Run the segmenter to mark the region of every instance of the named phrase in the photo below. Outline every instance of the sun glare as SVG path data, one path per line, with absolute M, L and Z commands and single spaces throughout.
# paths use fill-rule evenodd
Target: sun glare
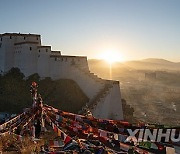
M 100 56 L 100 59 L 102 59 L 106 61 L 111 64 L 115 62 L 119 62 L 123 61 L 123 57 L 119 52 L 113 51 L 105 51 L 107 52 L 103 52 Z

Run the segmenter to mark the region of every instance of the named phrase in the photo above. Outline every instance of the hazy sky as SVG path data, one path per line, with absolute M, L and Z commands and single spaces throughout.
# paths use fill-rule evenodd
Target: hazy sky
M 37 33 L 42 35 L 42 43 L 45 45 L 52 45 L 52 50 L 61 50 L 63 54 L 78 55 L 85 55 L 89 58 L 96 58 L 99 53 L 108 50 L 115 50 L 122 54 L 126 60 L 147 58 L 151 57 L 164 58 L 176 61 L 180 61 L 180 0 L 0 0 L 0 33 L 10 32 L 33 33 Z

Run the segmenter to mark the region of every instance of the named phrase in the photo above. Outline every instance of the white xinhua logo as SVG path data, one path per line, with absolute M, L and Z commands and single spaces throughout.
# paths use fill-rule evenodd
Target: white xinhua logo
M 142 142 L 142 141 L 144 142 L 150 140 L 148 141 L 155 142 L 162 142 L 162 140 L 164 141 L 167 142 L 171 141 L 174 142 L 180 142 L 180 131 L 175 129 L 150 129 L 152 130 L 148 129 L 137 129 L 133 130 L 131 129 L 127 129 L 128 133 L 129 133 L 129 137 L 126 140 L 127 143 L 128 141 L 133 140 L 135 142 Z M 178 137 L 177 138 L 178 131 L 179 133 Z M 164 140 L 163 139 L 164 138 Z

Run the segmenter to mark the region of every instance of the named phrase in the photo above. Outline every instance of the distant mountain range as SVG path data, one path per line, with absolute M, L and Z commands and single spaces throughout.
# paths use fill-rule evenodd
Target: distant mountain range
M 144 70 L 154 70 L 175 71 L 180 71 L 180 62 L 172 62 L 164 59 L 148 58 L 149 59 L 138 60 L 122 62 L 115 62 L 117 63 L 113 64 L 113 67 L 127 69 Z M 108 67 L 107 63 L 106 62 L 102 60 L 91 59 L 89 60 L 88 60 L 90 68 L 91 67 L 100 67 L 105 68 L 103 67 Z

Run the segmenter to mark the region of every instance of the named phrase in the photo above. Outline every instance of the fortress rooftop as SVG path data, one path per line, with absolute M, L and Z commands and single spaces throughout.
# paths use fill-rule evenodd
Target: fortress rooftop
M 41 36 L 38 34 L 29 34 L 31 33 L 27 34 L 15 33 L 3 33 L 5 34 L 0 34 L 0 36 Z
M 66 58 L 88 58 L 85 56 L 76 56 L 62 55 L 50 55 L 50 57 L 58 57 L 56 58 L 60 57 L 61 59 L 61 57 Z

